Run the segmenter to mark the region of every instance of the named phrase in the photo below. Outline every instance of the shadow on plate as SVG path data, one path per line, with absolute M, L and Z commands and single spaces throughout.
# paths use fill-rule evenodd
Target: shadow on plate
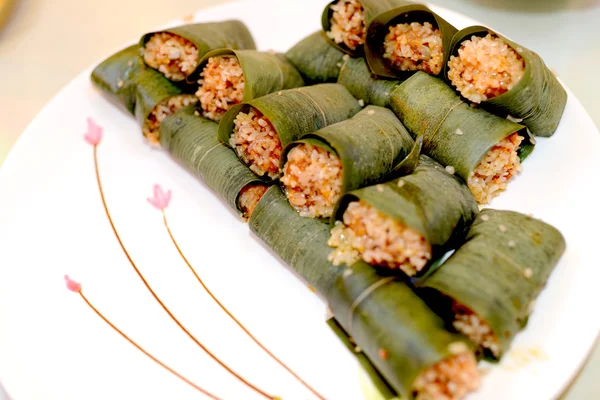
M 515 11 L 527 13 L 547 13 L 558 12 L 566 10 L 579 10 L 600 7 L 600 0 L 525 0 L 467 0 L 470 2 L 480 6 L 491 8 L 498 10 Z

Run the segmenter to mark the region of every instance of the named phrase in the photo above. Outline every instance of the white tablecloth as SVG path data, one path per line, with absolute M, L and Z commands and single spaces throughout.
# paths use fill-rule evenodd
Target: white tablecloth
M 140 33 L 209 5 L 221 3 L 225 0 L 180 0 L 169 2 L 154 0 L 104 0 L 100 3 L 68 0 L 16 0 L 18 4 L 14 15 L 0 35 L 0 151 L 0 164 L 11 146 L 30 121 L 60 88 L 76 76 L 80 71 L 108 54 L 126 40 L 138 37 Z M 498 30 L 539 53 L 582 102 L 598 126 L 600 126 L 600 81 L 597 77 L 600 58 L 600 0 L 429 0 L 434 4 L 446 7 L 465 14 Z M 565 400 L 600 399 L 600 347 L 598 347 L 582 373 L 565 396 Z M 0 400 L 8 399 L 0 388 Z

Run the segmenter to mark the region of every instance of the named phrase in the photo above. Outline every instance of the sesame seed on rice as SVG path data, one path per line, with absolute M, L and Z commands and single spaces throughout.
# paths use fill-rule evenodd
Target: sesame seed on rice
M 356 0 L 340 0 L 329 7 L 333 11 L 331 19 L 331 30 L 326 33 L 328 37 L 338 44 L 342 44 L 351 50 L 355 50 L 360 46 L 364 45 L 366 37 L 366 27 L 364 9 L 360 2 Z
M 422 372 L 417 378 L 413 385 L 413 398 L 420 400 L 457 400 L 462 399 L 469 393 L 476 390 L 479 386 L 480 378 L 477 368 L 477 362 L 473 354 L 467 351 L 456 355 L 451 356 L 441 361 Z
M 180 36 L 166 32 L 160 32 L 152 35 L 146 43 L 144 47 L 143 57 L 146 64 L 164 74 L 168 79 L 176 81 L 182 81 L 194 71 L 198 62 L 198 49 L 192 42 Z
M 443 42 L 440 30 L 434 27 L 431 23 L 427 22 L 423 24 L 416 22 L 408 24 L 406 23 L 389 27 L 389 32 L 384 40 L 384 52 L 383 57 L 389 61 L 393 68 L 402 71 L 423 71 L 432 75 L 438 75 L 441 71 L 444 57 Z
M 250 218 L 259 201 L 269 188 L 265 185 L 261 184 L 250 184 L 243 188 L 241 192 L 239 197 L 238 202 L 239 207 L 243 214 L 245 218 Z
M 451 56 L 448 65 L 448 77 L 452 83 L 464 97 L 476 104 L 491 99 L 512 89 L 523 77 L 525 70 L 525 63 L 521 56 L 510 47 L 502 39 L 489 34 L 484 38 L 475 36 L 463 42 L 458 52 L 458 56 Z
M 301 216 L 315 218 L 327 218 L 332 215 L 334 208 L 341 196 L 342 188 L 342 163 L 337 155 L 323 148 L 309 144 L 300 144 L 292 149 L 288 154 L 281 180 L 287 197 L 292 207 L 298 211 Z
M 484 157 L 479 164 L 471 173 L 468 180 L 468 186 L 479 204 L 489 204 L 493 198 L 501 194 L 507 187 L 510 180 L 521 172 L 522 168 L 518 153 L 519 148 L 524 138 L 518 134 L 514 133 L 494 146 Z
M 262 115 L 258 110 L 251 108 L 248 113 L 240 112 L 237 116 L 234 122 L 234 131 L 230 139 L 230 144 L 235 150 L 239 158 L 256 174 L 260 176 L 266 175 L 273 179 L 279 178 L 279 166 L 282 150 L 282 146 L 279 138 L 274 128 L 265 116 Z
M 160 145 L 160 125 L 163 120 L 169 116 L 175 114 L 180 109 L 189 105 L 196 104 L 198 99 L 192 95 L 176 95 L 160 103 L 153 109 L 144 123 L 142 130 L 145 137 L 149 140 L 151 144 L 158 146 Z
M 466 307 L 455 302 L 454 302 L 453 306 L 454 320 L 452 326 L 466 336 L 474 343 L 489 350 L 493 355 L 498 356 L 500 355 L 500 343 L 497 337 L 487 322 L 484 321 L 472 311 Z
M 232 56 L 225 56 L 221 57 L 210 57 L 201 74 L 201 78 L 198 82 L 200 85 L 195 95 L 200 99 L 200 104 L 203 112 L 203 116 L 214 121 L 220 121 L 224 114 L 234 105 L 241 103 L 244 97 L 245 81 L 243 70 L 237 58 Z
M 431 258 L 431 246 L 422 235 L 404 224 L 385 215 L 370 205 L 362 201 L 356 201 L 349 204 L 343 216 L 343 221 L 337 221 L 331 232 L 329 245 L 335 248 L 329 258 L 336 266 L 344 263 L 351 265 L 360 259 L 370 264 L 387 267 L 391 269 L 399 269 L 409 276 L 414 276 L 425 267 Z

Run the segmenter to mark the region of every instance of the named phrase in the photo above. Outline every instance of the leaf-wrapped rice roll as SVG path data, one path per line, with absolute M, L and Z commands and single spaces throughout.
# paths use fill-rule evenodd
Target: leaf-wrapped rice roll
M 318 131 L 303 136 L 301 140 L 291 143 L 284 149 L 282 157 L 282 174 L 281 182 L 291 205 L 303 216 L 314 218 L 330 218 L 336 205 L 343 194 L 353 190 L 379 182 L 393 170 L 395 166 L 408 155 L 414 144 L 413 139 L 391 110 L 370 105 L 351 119 L 324 128 Z
M 510 211 L 500 211 L 488 209 L 481 212 L 471 228 L 464 244 L 430 276 L 417 283 L 424 295 L 457 330 L 465 334 L 489 356 L 498 359 L 506 352 L 515 335 L 524 327 L 531 312 L 535 301 L 565 250 L 565 241 L 560 232 L 553 227 L 532 217 Z
M 162 121 L 167 117 L 177 112 L 178 110 L 187 106 L 196 104 L 199 101 L 195 95 L 183 93 L 181 89 L 158 72 L 149 68 L 147 68 L 138 75 L 135 82 L 136 90 L 135 116 L 142 129 L 144 135 L 152 145 L 160 146 L 160 126 Z
M 482 26 L 473 26 L 460 31 L 454 37 L 445 72 L 446 77 L 462 96 L 503 117 L 510 116 L 523 122 L 534 135 L 549 137 L 553 135 L 557 128 L 565 108 L 568 94 L 538 54 Z
M 198 68 L 202 59 L 208 52 L 222 48 L 241 49 L 256 49 L 255 42 L 250 32 L 243 22 L 235 20 L 212 23 L 189 24 L 146 34 L 140 39 L 140 45 L 144 62 L 150 67 L 157 70 L 167 78 L 174 82 L 189 81 L 195 81 L 199 73 Z
M 443 70 L 443 63 L 446 55 L 450 48 L 453 36 L 458 31 L 452 25 L 425 6 L 409 2 L 388 0 L 378 4 L 378 11 L 369 22 L 365 48 L 365 55 L 371 71 L 378 76 L 396 79 L 404 79 L 419 70 L 434 76 L 440 75 Z
M 361 58 L 348 59 L 344 64 L 338 78 L 338 83 L 344 85 L 350 92 L 355 97 L 363 101 L 367 104 L 383 107 L 388 107 L 391 94 L 402 82 L 395 80 L 380 79 L 372 75 L 365 60 Z
M 248 165 L 257 175 L 277 179 L 280 174 L 279 169 L 283 147 L 306 134 L 350 118 L 361 110 L 359 103 L 341 84 L 321 84 L 315 86 L 292 89 L 275 93 L 232 107 L 221 120 L 219 128 L 219 138 L 233 148 L 242 161 Z
M 375 266 L 394 270 L 398 269 L 409 276 L 421 275 L 431 263 L 450 249 L 462 242 L 471 224 L 478 212 L 477 204 L 472 195 L 462 182 L 429 157 L 422 155 L 414 173 L 386 183 L 353 191 L 342 197 L 332 220 L 333 227 L 329 244 L 336 249 L 330 254 L 330 260 L 337 265 L 344 263 L 349 265 L 359 260 Z
M 400 85 L 391 95 L 390 106 L 413 136 L 424 134 L 424 152 L 458 175 L 466 182 L 479 204 L 487 204 L 506 189 L 511 179 L 522 171 L 521 163 L 532 151 L 535 143 L 524 126 L 496 116 L 483 110 L 471 107 L 466 103 L 447 85 L 441 80 L 419 72 Z
M 327 259 L 330 250 L 326 243 L 329 233 L 328 226 L 318 220 L 300 217 L 289 205 L 284 194 L 276 186 L 269 189 L 259 203 L 250 221 L 250 227 L 257 236 L 287 263 L 290 268 L 317 291 L 328 303 L 338 322 L 394 390 L 406 398 L 459 399 L 478 387 L 479 379 L 475 357 L 465 339 L 444 329 L 444 321 L 433 312 L 405 283 L 378 275 L 374 269 L 361 262 L 350 267 L 332 265 Z
M 267 184 L 263 182 L 244 165 L 240 161 L 230 148 L 218 140 L 218 124 L 196 115 L 192 107 L 187 107 L 168 117 L 162 122 L 160 130 L 160 138 L 161 146 L 186 168 L 220 196 L 233 210 L 239 212 L 244 218 L 249 218 L 252 214 L 257 203 L 268 188 Z
M 303 78 L 293 65 L 282 55 L 270 52 L 260 52 L 253 50 L 243 50 L 219 49 L 208 53 L 200 63 L 201 77 L 198 82 L 199 87 L 196 93 L 199 99 L 204 117 L 218 122 L 227 111 L 234 105 L 249 101 L 277 91 L 304 86 Z
M 136 99 L 136 80 L 138 75 L 145 67 L 139 55 L 139 45 L 134 45 L 122 50 L 118 52 L 101 63 L 94 69 L 91 75 L 92 82 L 112 101 L 125 108 L 129 113 L 134 114 Z
M 299 42 L 286 53 L 287 58 L 298 70 L 302 75 L 307 84 L 330 83 L 335 83 L 340 73 L 340 69 L 347 58 L 343 52 L 333 46 L 331 46 L 322 31 L 317 31 Z

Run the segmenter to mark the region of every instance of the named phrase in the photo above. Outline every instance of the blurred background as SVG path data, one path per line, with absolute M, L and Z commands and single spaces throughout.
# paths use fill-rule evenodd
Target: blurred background
M 12 146 L 29 123 L 42 108 L 60 89 L 84 69 L 107 56 L 127 42 L 135 40 L 144 32 L 175 19 L 189 15 L 200 8 L 224 3 L 231 0 L 179 0 L 166 3 L 158 0 L 105 0 L 95 4 L 85 1 L 63 0 L 0 0 L 0 166 Z M 514 40 L 539 53 L 582 103 L 597 125 L 600 126 L 600 80 L 598 74 L 600 63 L 600 0 L 430 0 L 429 3 L 448 8 L 469 16 L 505 34 Z M 597 348 L 581 374 L 564 397 L 565 400 L 600 399 L 600 348 Z M 0 400 L 5 400 L 6 396 L 0 388 Z M 49 134 L 60 127 L 48 127 Z

